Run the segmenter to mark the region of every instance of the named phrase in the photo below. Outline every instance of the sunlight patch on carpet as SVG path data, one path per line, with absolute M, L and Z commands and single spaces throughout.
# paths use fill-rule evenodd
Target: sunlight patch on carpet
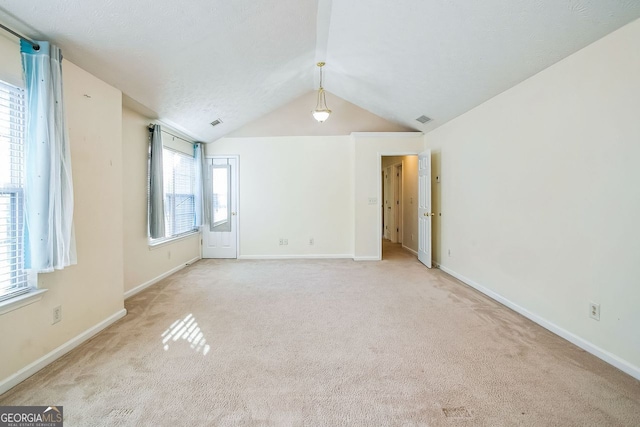
M 192 349 L 205 355 L 210 351 L 210 347 L 207 343 L 203 333 L 195 320 L 195 317 L 190 313 L 183 319 L 179 319 L 172 323 L 170 327 L 161 334 L 163 347 L 165 351 L 168 351 L 170 343 L 178 341 L 180 339 L 187 341 Z

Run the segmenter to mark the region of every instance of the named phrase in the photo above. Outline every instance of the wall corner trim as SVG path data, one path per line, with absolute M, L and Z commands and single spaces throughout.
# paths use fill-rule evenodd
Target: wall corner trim
M 529 311 L 499 294 L 480 284 L 459 274 L 443 265 L 437 264 L 439 269 L 484 294 L 492 299 L 522 315 L 535 323 L 584 350 L 633 377 L 640 380 L 640 368 L 614 354 L 609 352 L 539 316 Z
M 20 370 L 12 375 L 0 381 L 0 395 L 6 392 L 72 350 L 82 344 L 126 315 L 127 311 L 123 308 L 112 315 L 63 344 Z
M 175 273 L 201 259 L 201 257 L 197 256 L 190 260 L 173 268 L 166 272 L 127 291 L 124 294 L 124 299 L 127 299 L 133 296 L 147 288 L 157 283 L 163 279 Z

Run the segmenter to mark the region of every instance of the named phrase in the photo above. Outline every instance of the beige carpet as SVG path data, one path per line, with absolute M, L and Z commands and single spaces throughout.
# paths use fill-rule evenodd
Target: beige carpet
M 359 262 L 343 260 L 242 261 L 230 260 L 203 260 L 125 302 L 130 313 L 114 326 L 0 397 L 0 405 L 63 405 L 66 426 L 191 426 L 196 425 L 233 426 L 640 426 L 640 383 L 630 377 L 435 269 L 429 271 L 410 255 L 386 243 L 384 262 Z

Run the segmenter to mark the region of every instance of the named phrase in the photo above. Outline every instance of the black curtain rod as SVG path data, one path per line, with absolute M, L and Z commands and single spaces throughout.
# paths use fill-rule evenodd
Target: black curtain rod
M 0 28 L 1 28 L 15 36 L 22 40 L 23 40 L 31 44 L 34 49 L 34 50 L 38 51 L 40 48 L 39 44 L 38 44 L 31 40 L 23 36 L 9 28 L 1 24 L 0 23 Z
M 161 132 L 167 133 L 168 134 L 174 137 L 184 141 L 190 144 L 195 144 L 198 142 L 190 141 L 189 141 L 179 136 L 173 134 L 161 128 Z M 149 124 L 148 127 L 149 131 L 152 133 L 155 125 L 153 124 Z

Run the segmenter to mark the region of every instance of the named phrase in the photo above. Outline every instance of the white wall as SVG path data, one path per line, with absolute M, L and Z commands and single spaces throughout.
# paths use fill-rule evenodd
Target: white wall
M 70 138 L 75 204 L 74 218 L 78 258 L 78 264 L 57 272 L 39 275 L 39 286 L 48 290 L 39 301 L 0 316 L 0 335 L 2 339 L 0 358 L 0 390 L 5 389 L 18 372 L 55 349 L 87 331 L 99 328 L 125 314 L 123 305 L 122 204 L 122 192 L 121 95 L 119 91 L 65 60 L 63 64 L 64 80 L 64 93 Z M 0 51 L 2 55 L 0 75 L 14 64 L 20 64 L 19 49 L 15 41 L 0 37 Z M 58 305 L 62 305 L 62 321 L 52 326 L 52 309 Z
M 392 133 L 352 133 L 352 139 L 354 146 L 354 213 L 355 217 L 354 230 L 354 258 L 358 260 L 375 260 L 381 258 L 380 232 L 381 174 L 380 176 L 381 155 L 396 155 L 417 154 L 424 149 L 423 133 L 419 132 Z M 370 197 L 378 201 L 374 204 L 369 204 Z
M 239 196 L 240 257 L 323 256 L 351 256 L 353 252 L 353 151 L 349 136 L 321 136 L 314 137 L 224 138 L 206 146 L 206 155 L 239 155 Z M 282 246 L 278 244 L 280 238 L 288 239 L 288 246 Z M 314 246 L 309 245 L 309 238 L 314 238 Z
M 147 172 L 149 132 L 147 127 L 153 120 L 125 107 L 122 112 L 123 174 L 123 199 L 124 235 L 123 243 L 124 263 L 124 291 L 129 295 L 156 281 L 160 278 L 192 261 L 200 257 L 200 234 L 195 234 L 188 237 L 152 248 L 148 246 L 147 229 Z
M 441 174 L 442 184 L 433 183 L 435 211 L 442 212 L 441 220 L 434 223 L 437 242 L 436 261 L 452 272 L 519 306 L 544 324 L 640 378 L 640 287 L 637 282 L 640 275 L 640 187 L 640 21 L 635 21 L 458 118 L 426 135 L 426 146 L 434 151 L 433 175 Z M 601 304 L 601 321 L 590 320 L 588 308 L 591 301 Z

